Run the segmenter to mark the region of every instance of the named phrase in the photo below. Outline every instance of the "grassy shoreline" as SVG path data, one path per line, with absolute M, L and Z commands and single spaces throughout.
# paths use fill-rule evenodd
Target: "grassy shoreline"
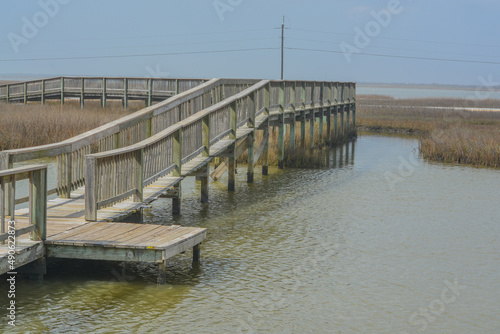
M 23 104 L 0 104 L 0 151 L 5 150 L 29 147 L 48 144 L 62 141 L 85 132 L 129 114 L 132 111 L 124 111 L 120 106 L 116 105 L 110 108 L 102 109 L 97 101 L 95 104 L 87 105 L 83 112 L 78 102 L 68 102 L 62 109 L 59 104 L 53 104 L 49 103 L 45 105 L 35 104 L 21 105 Z
M 438 99 L 434 98 L 426 99 L 395 99 L 383 96 L 369 95 L 357 97 L 357 121 L 358 131 L 412 135 L 418 136 L 420 152 L 424 158 L 438 162 L 464 164 L 479 167 L 485 167 L 500 168 L 500 112 L 488 111 L 472 111 L 467 108 L 500 108 L 500 100 L 492 100 Z M 464 108 L 462 109 L 442 109 L 444 107 Z

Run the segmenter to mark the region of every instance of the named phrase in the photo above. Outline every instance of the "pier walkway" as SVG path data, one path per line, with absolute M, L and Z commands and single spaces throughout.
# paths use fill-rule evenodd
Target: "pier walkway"
M 168 258 L 193 248 L 193 260 L 197 261 L 200 254 L 200 243 L 206 238 L 207 230 L 202 228 L 126 223 L 122 222 L 132 214 L 141 215 L 143 208 L 160 197 L 172 198 L 172 214 L 181 214 L 181 185 L 184 178 L 196 175 L 201 182 L 201 202 L 209 202 L 209 164 L 215 158 L 222 158 L 224 162 L 214 171 L 213 178 L 218 178 L 222 172 L 228 171 L 228 191 L 235 191 L 235 162 L 242 153 L 247 152 L 247 182 L 253 182 L 255 163 L 261 158 L 263 174 L 267 176 L 270 127 L 278 128 L 278 166 L 282 169 L 285 156 L 285 134 L 289 134 L 289 149 L 294 150 L 305 149 L 305 138 L 319 136 L 325 141 L 341 138 L 353 128 L 355 123 L 355 84 L 331 82 L 213 79 L 121 119 L 63 142 L 38 147 L 0 152 L 0 217 L 3 228 L 10 219 L 16 222 L 16 233 L 21 241 L 16 249 L 16 267 L 31 263 L 32 267 L 41 268 L 34 274 L 43 275 L 45 257 L 144 262 L 158 263 L 160 271 L 159 283 L 165 275 L 165 265 Z M 46 157 L 57 158 L 57 188 L 47 189 L 46 166 L 16 167 L 18 163 Z M 16 181 L 25 178 L 30 180 L 30 197 L 18 199 L 15 194 Z M 8 254 L 0 252 L 0 274 L 9 271 Z M 20 209 L 15 206 L 29 201 L 29 208 Z M 55 199 L 47 200 L 47 195 L 58 193 Z M 319 134 L 314 132 L 315 122 L 319 123 Z M 1 236 L 8 238 L 8 231 L 3 229 Z M 296 133 L 301 142 L 295 143 Z M 306 134 L 306 123 L 311 131 Z M 28 240 L 25 233 L 32 234 Z

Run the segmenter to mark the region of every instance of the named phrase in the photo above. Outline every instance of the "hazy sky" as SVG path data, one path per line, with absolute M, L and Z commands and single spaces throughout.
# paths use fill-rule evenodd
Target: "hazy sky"
M 4 0 L 1 5 L 0 20 L 0 77 L 78 75 L 101 76 L 182 77 L 280 78 L 281 17 L 286 16 L 285 47 L 285 79 L 299 79 L 368 82 L 437 83 L 481 85 L 480 76 L 493 83 L 500 82 L 500 0 L 313 0 L 209 0 L 203 1 L 133 0 L 54 0 L 24 1 Z

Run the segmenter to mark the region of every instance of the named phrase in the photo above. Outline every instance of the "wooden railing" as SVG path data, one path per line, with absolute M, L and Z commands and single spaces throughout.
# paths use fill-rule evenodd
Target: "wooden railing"
M 48 193 L 57 192 L 61 197 L 69 198 L 71 191 L 85 184 L 85 156 L 92 153 L 102 152 L 135 144 L 192 115 L 203 109 L 228 97 L 246 88 L 257 81 L 255 80 L 213 79 L 207 82 L 152 106 L 75 137 L 58 143 L 22 149 L 10 150 L 0 152 L 0 170 L 12 168 L 14 163 L 41 158 L 57 157 L 57 187 Z
M 131 196 L 138 202 L 143 202 L 144 187 L 170 173 L 175 177 L 182 177 L 182 165 L 201 153 L 205 157 L 209 157 L 210 147 L 225 137 L 235 141 L 237 129 L 244 125 L 254 128 L 256 117 L 263 113 L 267 116 L 274 114 L 284 118 L 285 113 L 295 113 L 301 110 L 336 106 L 342 104 L 352 104 L 355 100 L 355 83 L 315 82 L 273 81 L 264 80 L 222 101 L 192 115 L 139 143 L 123 148 L 86 156 L 86 219 L 92 221 L 97 220 L 97 211 L 102 208 L 111 206 Z
M 0 101 L 25 103 L 36 100 L 45 103 L 46 99 L 60 99 L 63 105 L 65 97 L 80 97 L 83 106 L 84 97 L 101 98 L 104 107 L 108 97 L 114 99 L 123 99 L 125 107 L 129 98 L 145 100 L 150 107 L 153 98 L 157 99 L 165 99 L 169 97 L 187 91 L 209 80 L 203 79 L 150 78 L 117 78 L 95 77 L 57 77 L 10 84 L 0 85 Z
M 0 242 L 7 240 L 15 240 L 14 236 L 16 237 L 24 234 L 31 233 L 31 240 L 46 240 L 47 196 L 47 165 L 34 165 L 23 167 L 0 171 Z M 14 206 L 15 204 L 16 182 L 25 179 L 29 179 L 29 225 L 23 228 L 19 228 L 15 225 L 16 221 Z M 7 210 L 6 206 L 10 206 L 10 210 Z

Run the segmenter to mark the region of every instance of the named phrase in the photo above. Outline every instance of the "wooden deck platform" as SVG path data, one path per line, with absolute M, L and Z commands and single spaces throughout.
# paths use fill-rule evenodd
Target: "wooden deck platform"
M 17 239 L 15 253 L 14 252 L 15 260 L 13 267 L 10 266 L 8 257 L 9 253 L 8 244 L 0 244 L 0 275 L 4 274 L 11 271 L 16 271 L 16 269 L 27 264 L 39 259 L 45 256 L 45 248 L 42 241 L 31 241 L 28 237 L 21 239 Z
M 39 241 L 31 241 L 27 236 L 17 240 L 15 254 L 15 264 L 13 270 L 9 264 L 7 244 L 0 246 L 0 275 L 4 274 L 46 256 L 51 257 L 73 259 L 118 261 L 129 262 L 146 262 L 160 265 L 159 284 L 163 281 L 166 260 L 174 256 L 193 248 L 193 260 L 197 261 L 199 257 L 199 245 L 208 237 L 206 228 L 186 227 L 175 225 L 169 226 L 145 224 L 120 223 L 114 222 L 97 222 L 60 224 L 56 221 L 49 221 L 49 233 L 45 242 Z M 18 221 L 20 227 L 28 224 L 26 219 Z

